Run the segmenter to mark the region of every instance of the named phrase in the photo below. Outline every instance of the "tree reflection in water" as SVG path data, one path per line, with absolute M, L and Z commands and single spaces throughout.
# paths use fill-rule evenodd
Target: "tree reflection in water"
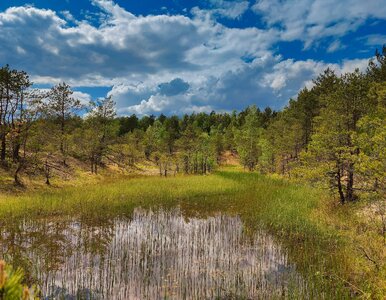
M 239 217 L 218 214 L 207 218 L 185 218 L 179 209 L 156 212 L 136 209 L 131 218 L 84 218 L 77 220 L 69 218 L 62 218 L 46 220 L 25 220 L 2 225 L 0 237 L 0 256 L 8 256 L 13 264 L 24 267 L 30 279 L 38 282 L 44 295 L 51 298 L 59 298 L 132 299 L 204 299 L 242 297 L 248 299 L 264 298 L 276 296 L 281 297 L 296 294 L 307 297 L 310 289 L 292 265 L 288 263 L 286 254 L 270 235 L 262 231 L 248 235 Z

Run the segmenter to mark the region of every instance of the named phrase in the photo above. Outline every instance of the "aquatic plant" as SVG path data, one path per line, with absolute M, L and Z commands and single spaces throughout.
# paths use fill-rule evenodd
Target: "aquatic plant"
M 184 299 L 223 299 L 231 297 L 251 299 L 273 297 L 288 297 L 295 294 L 307 298 L 309 293 L 307 283 L 297 271 L 295 266 L 289 262 L 285 251 L 274 238 L 262 230 L 249 232 L 238 216 L 231 216 L 218 213 L 204 218 L 184 216 L 179 209 L 153 211 L 140 209 L 135 209 L 131 218 L 116 218 L 113 223 L 98 226 L 83 224 L 76 220 L 57 222 L 46 220 L 23 222 L 20 228 L 27 238 L 31 233 L 44 230 L 49 237 L 49 232 L 56 232 L 57 236 L 63 236 L 63 256 L 58 258 L 54 248 L 41 250 L 43 245 L 39 243 L 24 249 L 30 260 L 37 264 L 36 276 L 44 296 L 50 298 L 75 297 L 98 299 Z M 96 240 L 100 243 L 99 248 L 94 248 L 90 245 Z M 49 259 L 59 259 L 60 265 Z
M 245 225 L 245 229 L 251 232 L 263 230 L 276 240 L 284 251 L 290 264 L 296 266 L 296 270 L 307 282 L 311 298 L 320 298 L 322 294 L 328 299 L 349 299 L 357 296 L 383 299 L 385 288 L 382 278 L 382 269 L 376 270 L 373 264 L 355 250 L 358 244 L 354 238 L 360 229 L 356 218 L 355 207 L 341 209 L 333 205 L 326 193 L 306 186 L 293 184 L 281 179 L 241 172 L 236 169 L 228 169 L 209 176 L 185 176 L 169 178 L 123 178 L 101 184 L 47 191 L 25 195 L 19 197 L 0 195 L 0 234 L 0 257 L 9 243 L 14 248 L 8 253 L 13 256 L 12 265 L 23 267 L 28 278 L 36 266 L 28 259 L 24 259 L 32 243 L 40 244 L 39 251 L 43 261 L 52 270 L 61 266 L 67 257 L 71 257 L 80 248 L 66 247 L 69 236 L 65 230 L 69 222 L 75 222 L 76 226 L 95 228 L 82 238 L 87 240 L 88 251 L 96 255 L 107 256 L 100 251 L 113 240 L 116 219 L 131 217 L 136 206 L 154 210 L 161 208 L 167 211 L 179 205 L 184 215 L 201 219 L 219 212 L 224 215 L 238 215 Z M 46 219 L 48 222 L 31 232 L 25 229 L 23 223 L 37 226 L 37 221 Z M 367 236 L 361 244 L 374 241 L 371 236 Z M 16 251 L 15 245 L 24 241 L 20 251 Z M 52 262 L 52 257 L 61 258 Z M 7 235 L 6 231 L 14 233 Z

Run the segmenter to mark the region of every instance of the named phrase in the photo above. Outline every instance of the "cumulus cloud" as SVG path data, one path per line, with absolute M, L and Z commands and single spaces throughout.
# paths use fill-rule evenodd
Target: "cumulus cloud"
M 180 78 L 176 78 L 169 82 L 165 83 L 161 83 L 158 87 L 159 87 L 159 91 L 161 95 L 170 96 L 172 96 L 184 93 L 189 89 L 189 84 Z
M 185 113 L 195 111 L 202 111 L 209 112 L 213 110 L 220 111 L 231 111 L 235 109 L 242 109 L 253 103 L 261 107 L 269 106 L 275 109 L 281 109 L 290 98 L 295 98 L 297 94 L 304 86 L 312 87 L 312 79 L 329 67 L 339 75 L 345 72 L 350 72 L 358 68 L 363 71 L 367 68 L 368 59 L 347 60 L 339 64 L 325 63 L 312 60 L 296 61 L 292 59 L 282 60 L 280 56 L 267 55 L 263 58 L 255 59 L 251 64 L 244 64 L 233 70 L 229 70 L 218 77 L 209 77 L 204 81 L 191 81 L 189 92 L 171 96 L 162 95 L 156 90 L 147 90 L 139 89 L 143 92 L 138 94 L 135 102 L 139 104 L 124 106 L 118 112 L 122 114 L 156 114 L 162 111 L 173 113 Z M 120 89 L 121 93 L 117 93 L 113 88 L 111 94 L 119 103 L 127 104 L 129 98 L 133 99 L 133 89 Z
M 12 7 L 0 13 L 0 61 L 9 63 L 12 67 L 26 70 L 37 84 L 54 84 L 65 81 L 75 87 L 113 86 L 108 94 L 115 98 L 118 114 L 180 113 L 200 111 L 241 109 L 253 103 L 262 107 L 270 105 L 278 110 L 301 88 L 326 67 L 332 64 L 311 60 L 299 61 L 283 58 L 275 52 L 275 45 L 282 40 L 315 40 L 315 35 L 326 36 L 338 36 L 354 28 L 369 16 L 382 18 L 381 7 L 376 5 L 377 1 L 372 0 L 364 12 L 359 12 L 354 0 L 347 15 L 336 12 L 326 13 L 332 6 L 326 5 L 332 1 L 301 0 L 296 10 L 288 1 L 259 1 L 252 7 L 269 24 L 268 28 L 247 27 L 243 28 L 229 28 L 217 21 L 216 16 L 232 19 L 240 18 L 250 6 L 247 1 L 212 0 L 209 9 L 193 8 L 189 17 L 181 15 L 159 15 L 137 16 L 129 12 L 111 0 L 92 0 L 92 4 L 99 9 L 99 24 L 90 23 L 85 20 L 77 20 L 67 11 L 60 12 L 28 6 Z M 356 66 L 363 66 L 365 62 L 361 60 L 353 60 L 331 65 L 337 70 L 348 70 Z M 329 51 L 334 51 L 342 47 L 338 38 L 330 44 Z M 77 97 L 86 103 L 91 99 L 90 95 L 77 91 Z M 341 4 L 337 4 L 337 9 L 341 10 Z M 315 13 L 320 10 L 321 16 Z
M 353 59 L 351 60 L 344 60 L 342 63 L 342 64 L 341 68 L 338 69 L 338 73 L 340 74 L 350 72 L 352 72 L 358 69 L 363 72 L 364 71 L 365 71 L 368 65 L 369 60 L 367 59 Z
M 87 106 L 92 100 L 92 99 L 90 94 L 79 91 L 74 91 L 72 95 L 72 97 L 80 101 L 81 104 Z
M 185 60 L 185 53 L 204 38 L 202 34 L 189 18 L 181 16 L 155 16 L 131 18 L 131 14 L 125 14 L 109 1 L 94 1 L 106 10 L 110 9 L 110 15 L 100 27 L 95 27 L 85 22 L 71 27 L 53 11 L 39 9 L 32 7 L 23 7 L 11 8 L 0 14 L 1 34 L 0 43 L 5 46 L 0 49 L 0 57 L 11 64 L 20 67 L 27 67 L 27 71 L 40 76 L 51 76 L 55 74 L 65 79 L 76 78 L 81 80 L 94 79 L 101 74 L 105 77 L 110 78 L 135 74 L 151 74 L 162 70 L 183 70 L 196 67 L 191 63 Z M 18 46 L 29 54 L 22 60 L 13 54 Z

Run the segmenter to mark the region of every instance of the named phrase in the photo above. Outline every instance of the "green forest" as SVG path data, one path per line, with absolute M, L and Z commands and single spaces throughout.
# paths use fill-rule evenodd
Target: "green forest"
M 122 117 L 116 116 L 114 99 L 110 97 L 96 100 L 87 105 L 72 97 L 73 91 L 67 83 L 60 83 L 48 91 L 34 89 L 27 73 L 5 65 L 0 71 L 0 113 L 1 167 L 13 177 L 16 185 L 23 186 L 23 176 L 42 176 L 48 185 L 53 176 L 60 171 L 66 173 L 68 158 L 74 158 L 88 165 L 91 172 L 97 174 L 100 168 L 113 163 L 123 170 L 133 168 L 145 160 L 156 165 L 161 176 L 179 173 L 192 174 L 208 174 L 221 165 L 222 154 L 227 151 L 238 157 L 244 169 L 265 174 L 276 173 L 289 178 L 329 188 L 337 197 L 342 204 L 357 200 L 359 196 L 380 197 L 385 196 L 386 90 L 386 47 L 369 62 L 366 72 L 356 71 L 339 75 L 328 69 L 314 79 L 312 88 L 303 88 L 295 99 L 290 99 L 288 105 L 280 111 L 274 111 L 268 107 L 263 110 L 251 105 L 241 112 L 201 113 L 179 116 L 152 115 L 139 118 L 135 115 Z

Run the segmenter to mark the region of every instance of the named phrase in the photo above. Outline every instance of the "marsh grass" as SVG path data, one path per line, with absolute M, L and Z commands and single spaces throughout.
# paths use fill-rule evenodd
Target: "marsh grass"
M 169 209 L 179 206 L 184 213 L 197 217 L 210 215 L 219 212 L 239 215 L 251 232 L 262 228 L 274 237 L 278 239 L 288 254 L 289 261 L 296 265 L 297 269 L 311 286 L 310 291 L 312 298 L 339 299 L 351 298 L 355 296 L 378 296 L 371 286 L 363 286 L 363 276 L 356 268 L 353 251 L 345 234 L 328 221 L 334 218 L 334 212 L 329 206 L 331 201 L 325 193 L 312 188 L 293 184 L 281 179 L 262 176 L 257 174 L 241 172 L 236 168 L 217 172 L 210 176 L 180 176 L 168 178 L 149 177 L 126 179 L 115 179 L 103 184 L 69 187 L 62 190 L 50 190 L 18 196 L 3 196 L 0 200 L 0 222 L 39 218 L 53 218 L 66 215 L 83 221 L 114 218 L 120 216 L 131 216 L 136 207 Z
M 44 295 L 49 298 L 78 297 L 85 293 L 96 299 L 160 299 L 164 297 L 171 299 L 225 299 L 232 298 L 259 299 L 287 297 L 295 293 L 302 298 L 309 298 L 308 285 L 288 261 L 286 253 L 272 237 L 262 230 L 249 234 L 239 216 L 224 215 L 219 213 L 205 218 L 198 218 L 185 215 L 177 208 L 167 211 L 161 210 L 155 211 L 136 208 L 131 218 L 120 217 L 107 224 L 91 226 L 76 221 L 64 220 L 59 225 L 46 220 L 24 222 L 20 230 L 29 237 L 35 232 L 46 232 L 44 236 L 49 236 L 51 231 L 60 232 L 67 249 L 74 249 L 63 254 L 63 260 L 45 246 L 25 241 L 19 245 L 26 248 L 30 260 L 38 264 L 37 277 Z M 59 268 L 48 268 L 43 258 L 46 253 L 50 253 L 51 265 L 55 259 L 61 262 Z

